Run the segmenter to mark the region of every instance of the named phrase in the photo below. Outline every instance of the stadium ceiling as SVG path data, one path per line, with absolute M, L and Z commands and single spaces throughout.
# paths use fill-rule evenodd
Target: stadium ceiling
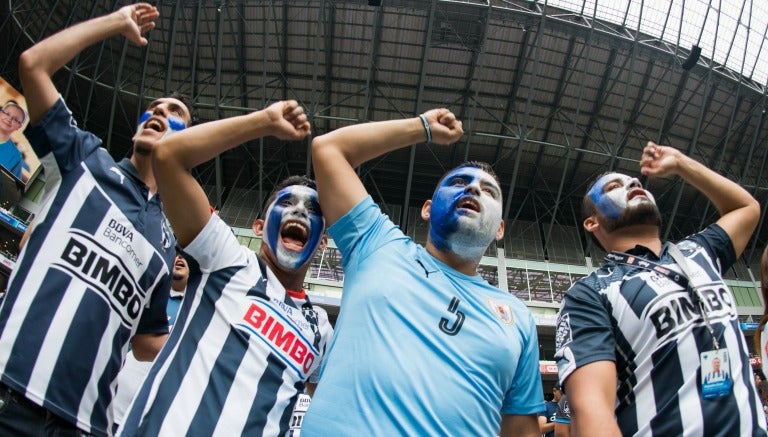
M 580 203 L 589 180 L 610 169 L 638 176 L 641 151 L 649 139 L 678 148 L 750 190 L 762 205 L 768 205 L 768 130 L 765 124 L 768 68 L 766 36 L 768 8 L 762 0 L 590 1 L 396 1 L 170 1 L 158 1 L 161 16 L 144 49 L 115 37 L 84 52 L 55 78 L 81 125 L 105 139 L 104 145 L 116 156 L 128 155 L 137 117 L 148 100 L 176 89 L 193 96 L 199 118 L 205 121 L 242 114 L 281 99 L 296 99 L 308 109 L 315 136 L 352 123 L 407 117 L 435 107 L 450 107 L 464 123 L 466 135 L 456 144 L 444 146 L 421 144 L 388 154 L 358 169 L 370 193 L 406 231 L 419 226 L 413 210 L 429 197 L 442 172 L 468 159 L 490 162 L 500 177 L 505 195 L 504 214 L 512 231 L 517 223 L 538 223 L 524 232 L 538 232 L 545 253 L 554 229 L 572 229 L 582 250 L 589 244 L 581 232 Z M 309 141 L 288 144 L 268 137 L 228 152 L 194 171 L 209 191 L 212 202 L 238 226 L 247 226 L 259 211 L 261 195 L 286 175 L 312 173 Z M 0 27 L 4 52 L 0 59 L 0 74 L 17 86 L 17 58 L 25 48 L 67 25 L 117 9 L 123 2 L 98 0 L 8 0 Z M 663 237 L 677 239 L 715 220 L 718 214 L 704 197 L 677 178 L 647 181 L 664 215 Z M 764 210 L 759 229 L 745 253 L 747 262 L 756 263 L 768 237 Z

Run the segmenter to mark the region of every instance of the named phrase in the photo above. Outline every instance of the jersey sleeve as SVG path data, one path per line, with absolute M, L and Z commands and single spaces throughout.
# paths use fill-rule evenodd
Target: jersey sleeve
M 246 265 L 248 259 L 236 237 L 229 226 L 224 223 L 218 215 L 212 213 L 209 221 L 194 239 L 184 248 L 184 252 L 193 258 L 198 264 L 201 271 L 205 273 L 219 270 L 226 267 Z
M 517 365 L 512 384 L 505 396 L 504 403 L 501 410 L 502 414 L 524 415 L 535 414 L 546 411 L 543 394 L 539 364 L 539 343 L 532 314 L 528 313 L 525 319 L 524 329 L 521 333 L 524 343 Z
M 725 231 L 718 224 L 714 223 L 698 233 L 686 238 L 702 246 L 713 260 L 715 265 L 719 265 L 721 269 L 721 274 L 724 274 L 727 270 L 731 268 L 736 261 L 736 256 L 731 239 Z
M 171 285 L 171 279 L 170 275 L 166 275 L 163 280 L 158 283 L 151 295 L 149 304 L 142 313 L 137 330 L 137 334 L 164 334 L 169 332 L 169 326 L 167 312 L 167 306 Z
M 584 365 L 598 361 L 615 361 L 615 338 L 609 309 L 603 295 L 586 284 L 583 279 L 574 284 L 565 294 L 558 319 L 556 331 L 556 350 L 555 357 L 558 367 L 559 380 L 561 385 L 575 369 Z
M 49 165 L 53 164 L 47 156 L 52 156 L 61 173 L 67 173 L 74 168 L 90 154 L 100 147 L 102 143 L 100 139 L 91 133 L 79 129 L 74 118 L 61 97 L 61 96 L 38 123 L 26 130 L 25 134 L 33 149 L 43 165 Z

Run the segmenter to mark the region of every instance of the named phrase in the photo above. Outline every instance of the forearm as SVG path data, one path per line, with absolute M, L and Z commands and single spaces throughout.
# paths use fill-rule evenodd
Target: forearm
M 351 167 L 355 168 L 363 163 L 382 155 L 409 145 L 415 144 L 426 140 L 426 131 L 420 118 L 414 118 L 365 123 L 345 127 L 315 138 L 313 142 L 313 155 L 317 149 L 334 148 L 348 161 Z
M 677 174 L 707 197 L 722 216 L 739 208 L 759 206 L 756 201 L 746 190 L 736 183 L 714 171 L 697 161 L 681 153 L 678 158 L 679 161 Z
M 157 149 L 166 152 L 156 156 L 157 160 L 173 160 L 185 169 L 190 169 L 211 159 L 224 152 L 248 141 L 270 135 L 272 131 L 273 124 L 265 110 L 261 110 L 249 114 L 213 121 L 188 128 L 169 136 L 162 140 Z
M 128 24 L 126 17 L 118 10 L 110 14 L 82 22 L 59 32 L 34 45 L 22 54 L 24 61 L 23 65 L 24 69 L 33 69 L 38 70 L 50 76 L 72 59 L 84 49 L 100 41 L 119 34 L 125 29 Z

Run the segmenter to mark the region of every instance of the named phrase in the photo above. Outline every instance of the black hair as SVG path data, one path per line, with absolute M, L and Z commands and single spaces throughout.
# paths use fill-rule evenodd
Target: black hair
M 315 181 L 305 175 L 294 175 L 286 178 L 277 184 L 265 201 L 262 206 L 260 217 L 263 217 L 268 207 L 274 200 L 281 190 L 289 186 L 296 186 L 294 185 L 305 186 L 317 190 L 317 186 Z

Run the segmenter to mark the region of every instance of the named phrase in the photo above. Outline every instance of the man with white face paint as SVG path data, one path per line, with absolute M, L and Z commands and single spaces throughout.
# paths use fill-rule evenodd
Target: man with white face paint
M 169 132 L 175 122 L 179 130 L 191 121 L 189 108 L 176 97 L 161 98 L 151 103 L 148 116 L 134 137 L 134 154 L 117 163 L 94 134 L 80 130 L 50 77 L 89 45 L 120 34 L 138 45 L 148 44 L 143 34 L 152 28 L 159 11 L 149 4 L 139 3 L 67 28 L 32 46 L 21 55 L 19 74 L 29 111 L 30 127 L 25 133 L 46 171 L 46 193 L 31 233 L 18 258 L 0 314 L 0 435 L 74 435 L 83 432 L 98 436 L 108 435 L 112 426 L 111 404 L 115 390 L 115 381 L 130 343 L 137 360 L 152 361 L 168 334 L 166 310 L 175 250 L 173 237 L 163 215 L 161 202 L 156 193 L 151 157 L 158 140 Z
M 765 420 L 754 383 L 744 338 L 740 331 L 735 301 L 722 276 L 742 253 L 759 220 L 760 207 L 753 197 L 740 186 L 673 148 L 649 142 L 643 152 L 640 164 L 641 173 L 652 177 L 679 176 L 706 196 L 721 215 L 717 222 L 675 244 L 660 240 L 661 218 L 653 196 L 635 178 L 619 173 L 601 175 L 590 187 L 583 201 L 583 227 L 608 254 L 604 264 L 590 275 L 576 282 L 565 295 L 559 316 L 556 336 L 559 377 L 567 395 L 571 414 L 571 430 L 574 435 L 617 435 L 668 436 L 735 435 L 766 436 Z M 715 381 L 705 378 L 712 362 L 721 362 L 728 377 Z
M 118 432 L 121 436 L 182 435 L 241 435 L 282 436 L 286 434 L 294 405 L 306 386 L 311 395 L 313 387 L 306 381 L 322 360 L 332 329 L 324 309 L 312 305 L 302 285 L 314 254 L 326 246 L 325 226 L 314 181 L 302 176 L 289 177 L 277 186 L 267 200 L 261 217 L 253 222 L 253 232 L 264 239 L 258 254 L 240 244 L 230 228 L 211 210 L 204 191 L 188 170 L 242 143 L 269 135 L 292 141 L 302 140 L 311 131 L 306 116 L 296 101 L 284 101 L 247 115 L 202 124 L 163 139 L 154 155 L 159 192 L 166 198 L 165 210 L 188 261 L 190 273 L 185 296 L 169 338 L 135 397 Z
M 431 224 L 425 248 L 411 240 L 373 202 L 353 168 L 385 153 L 422 141 L 448 144 L 459 140 L 463 133 L 461 122 L 447 109 L 434 109 L 414 118 L 348 126 L 315 138 L 311 144 L 321 206 L 343 260 L 344 288 L 340 313 L 328 358 L 321 369 L 320 382 L 302 424 L 302 436 L 466 435 L 539 436 L 537 414 L 544 406 L 538 362 L 539 352 L 535 323 L 526 306 L 511 294 L 490 285 L 477 272 L 479 262 L 490 243 L 503 237 L 502 196 L 499 182 L 488 164 L 468 162 L 444 174 L 430 199 L 425 201 L 420 215 Z

